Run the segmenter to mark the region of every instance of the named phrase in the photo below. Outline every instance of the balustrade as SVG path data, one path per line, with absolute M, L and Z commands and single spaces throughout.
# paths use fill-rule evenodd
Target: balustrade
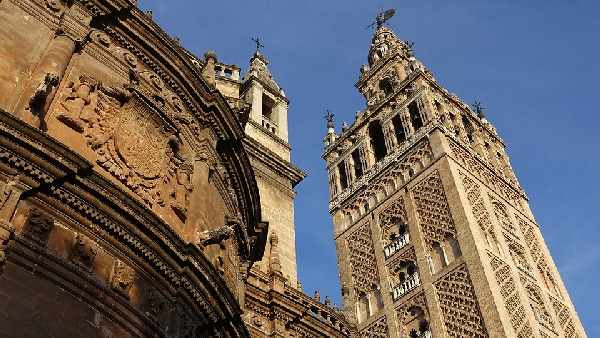
M 410 240 L 408 232 L 403 234 L 395 239 L 389 244 L 384 247 L 384 251 L 385 257 L 386 259 L 390 257 L 408 244 L 409 244 Z
M 403 282 L 393 287 L 392 293 L 393 297 L 393 300 L 396 301 L 404 295 L 410 291 L 414 289 L 420 285 L 420 279 L 418 275 L 418 273 L 415 273 Z
M 277 126 L 272 120 L 265 116 L 263 116 L 262 121 L 262 126 L 268 130 L 270 132 L 274 134 L 276 134 L 277 130 Z

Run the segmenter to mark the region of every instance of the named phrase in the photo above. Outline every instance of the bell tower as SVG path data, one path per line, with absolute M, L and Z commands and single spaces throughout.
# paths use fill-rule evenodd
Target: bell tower
M 296 285 L 297 280 L 295 238 L 294 205 L 295 193 L 293 189 L 303 178 L 305 174 L 292 164 L 290 157 L 291 148 L 288 142 L 288 122 L 287 118 L 289 101 L 284 92 L 273 78 L 268 66 L 269 62 L 257 49 L 250 61 L 250 66 L 241 83 L 240 92 L 240 98 L 250 106 L 250 113 L 245 129 L 248 136 L 245 141 L 255 173 L 260 193 L 263 219 L 269 222 L 269 235 L 277 238 L 279 259 L 282 274 L 289 279 L 292 285 Z M 255 264 L 262 271 L 269 272 L 271 259 L 271 242 L 268 243 L 262 262 Z M 257 48 L 262 46 L 257 42 Z
M 527 197 L 515 176 L 505 149 L 505 144 L 478 104 L 472 108 L 440 85 L 431 73 L 413 54 L 412 45 L 400 39 L 379 18 L 368 54 L 368 64 L 361 67 L 360 76 L 356 86 L 366 99 L 366 109 L 357 113 L 355 121 L 339 133 L 334 132 L 333 115 L 329 114 L 324 156 L 328 170 L 330 198 L 329 209 L 333 221 L 345 314 L 356 323 L 361 337 L 587 337 L 529 206 Z

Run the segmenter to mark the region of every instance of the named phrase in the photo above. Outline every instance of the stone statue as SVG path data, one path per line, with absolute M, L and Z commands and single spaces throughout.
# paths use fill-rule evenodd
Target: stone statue
M 67 95 L 61 105 L 67 110 L 58 115 L 57 119 L 78 132 L 83 132 L 89 121 L 95 114 L 98 98 L 97 90 L 98 84 L 95 80 L 83 74 L 76 82 L 71 82 L 68 86 L 70 91 Z
M 187 211 L 189 204 L 189 199 L 193 189 L 192 185 L 193 165 L 188 162 L 184 162 L 177 170 L 175 176 L 175 184 L 171 196 L 173 199 L 171 203 L 171 207 L 180 219 L 185 222 L 187 215 Z

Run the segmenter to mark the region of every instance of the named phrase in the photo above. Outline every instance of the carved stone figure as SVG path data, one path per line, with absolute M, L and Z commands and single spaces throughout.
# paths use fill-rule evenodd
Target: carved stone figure
M 66 111 L 62 112 L 57 115 L 57 119 L 78 132 L 82 133 L 96 113 L 95 110 L 97 106 L 98 95 L 97 91 L 98 83 L 90 77 L 83 74 L 77 81 L 71 82 L 68 86 L 69 93 L 66 96 L 61 104 Z
M 186 219 L 190 196 L 193 190 L 192 182 L 193 166 L 190 162 L 186 162 L 179 167 L 176 172 L 174 186 L 171 195 L 173 199 L 171 202 L 171 206 L 179 218 L 184 222 Z
M 236 229 L 240 227 L 240 223 L 232 218 L 226 217 L 225 224 L 217 229 L 204 231 L 199 233 L 199 243 L 202 247 L 215 244 L 218 244 L 230 238 L 235 235 Z
M 71 261 L 89 270 L 92 266 L 95 257 L 97 253 L 97 250 L 95 246 L 91 241 L 87 239 L 81 234 L 77 234 L 76 236 L 74 245 L 71 254 Z
M 40 209 L 36 207 L 32 207 L 29 212 L 27 219 L 24 226 L 23 233 L 24 236 L 27 237 L 41 246 L 46 246 L 50 233 L 54 226 L 54 218 L 45 212 Z
M 117 260 L 114 265 L 110 280 L 110 284 L 111 288 L 120 294 L 129 299 L 129 292 L 134 281 L 135 275 L 135 271 L 131 267 L 127 266 L 123 261 Z
M 47 102 L 46 103 L 47 98 L 55 87 L 58 85 L 59 81 L 58 75 L 51 73 L 46 73 L 44 78 L 39 85 L 30 99 L 29 104 L 29 108 L 31 112 L 35 115 L 42 115 L 43 109 Z

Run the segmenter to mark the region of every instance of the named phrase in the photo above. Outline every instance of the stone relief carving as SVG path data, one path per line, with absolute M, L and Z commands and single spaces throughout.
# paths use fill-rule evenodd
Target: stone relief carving
M 46 246 L 51 232 L 54 226 L 54 218 L 45 212 L 40 209 L 36 207 L 32 207 L 30 210 L 25 223 L 22 234 L 34 242 L 41 246 Z
M 77 234 L 75 238 L 75 242 L 72 249 L 70 257 L 71 261 L 88 270 L 90 270 L 97 253 L 97 249 L 95 245 L 91 241 L 80 234 Z
M 134 191 L 151 207 L 157 204 L 161 206 L 169 205 L 182 222 L 186 221 L 190 194 L 193 189 L 191 182 L 194 168 L 177 135 L 177 131 L 172 118 L 174 114 L 170 111 L 161 95 L 164 86 L 161 79 L 153 73 L 145 72 L 139 76 L 150 84 L 150 90 L 140 85 L 118 88 L 107 86 L 86 75 L 82 75 L 75 81 L 69 84 L 61 103 L 61 110 L 57 115 L 57 119 L 74 130 L 83 134 L 88 144 L 98 155 L 97 161 L 101 166 Z M 181 103 L 178 99 L 170 98 L 170 104 L 175 103 L 175 109 L 183 110 Z M 157 93 L 152 95 L 151 89 Z
M 40 115 L 43 113 L 44 109 L 43 109 L 47 102 L 46 102 L 48 97 L 56 86 L 59 84 L 59 76 L 55 74 L 51 73 L 46 73 L 44 78 L 36 89 L 29 102 L 29 110 L 35 115 Z M 43 119 L 43 115 L 39 118 Z
M 110 285 L 113 290 L 127 298 L 129 298 L 129 292 L 134 281 L 135 277 L 135 271 L 130 267 L 120 260 L 116 260 L 111 274 L 110 281 Z
M 85 130 L 86 125 L 90 123 L 91 118 L 95 115 L 98 102 L 98 96 L 97 89 L 99 84 L 94 80 L 88 76 L 82 75 L 77 81 L 69 83 L 67 87 L 70 92 L 66 96 L 61 103 L 62 107 L 66 110 L 57 115 L 57 119 L 73 129 L 81 133 Z

